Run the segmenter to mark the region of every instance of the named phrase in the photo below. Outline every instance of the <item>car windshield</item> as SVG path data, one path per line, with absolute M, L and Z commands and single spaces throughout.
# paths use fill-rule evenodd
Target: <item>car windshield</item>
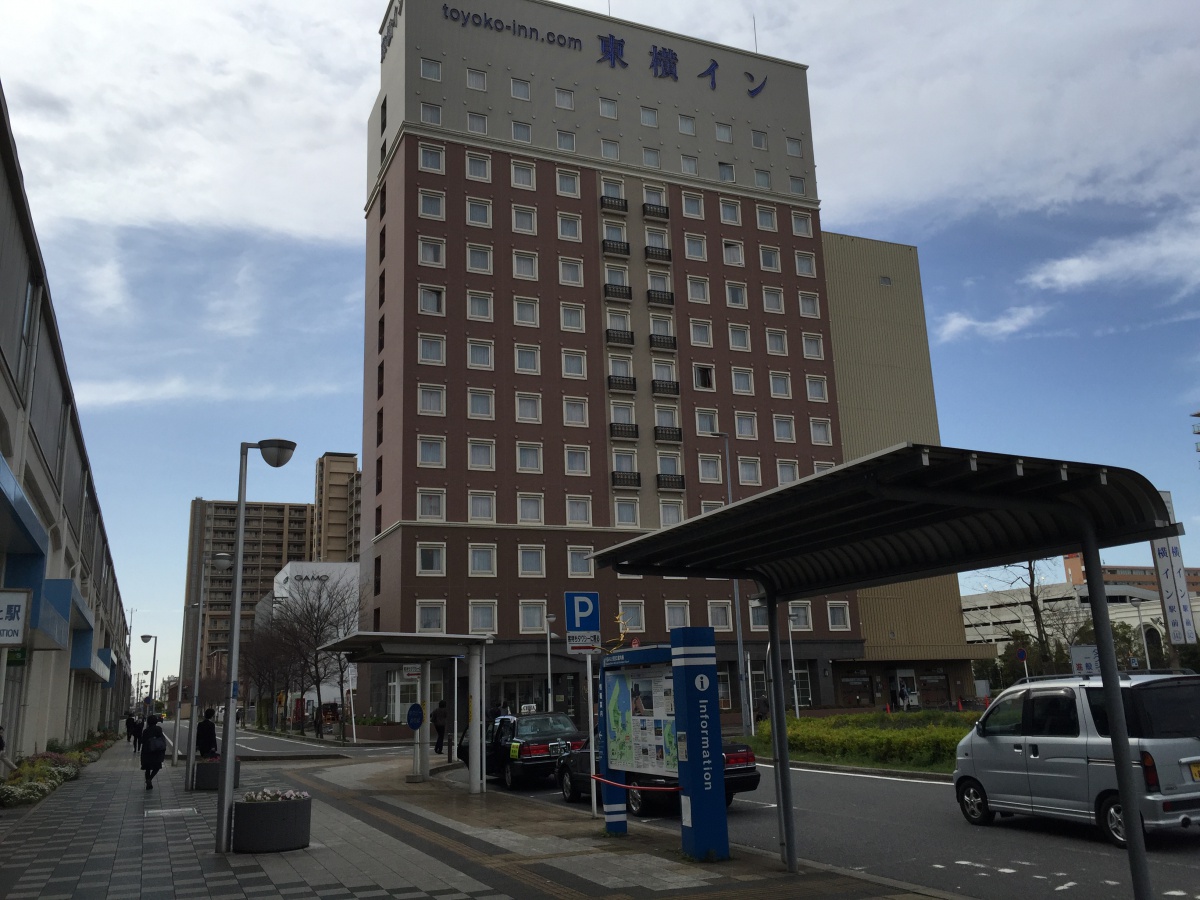
M 516 724 L 516 736 L 518 738 L 556 737 L 572 733 L 578 731 L 569 716 L 559 713 L 548 713 L 544 715 L 529 716 L 519 719 Z

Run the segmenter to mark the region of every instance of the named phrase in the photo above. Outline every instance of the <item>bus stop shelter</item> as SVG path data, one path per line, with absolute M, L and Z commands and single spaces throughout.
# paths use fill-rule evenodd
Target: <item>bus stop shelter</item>
M 780 645 L 779 604 L 815 595 L 893 583 L 1081 551 L 1085 567 L 1122 804 L 1135 898 L 1149 900 L 1151 889 L 1099 555 L 1099 549 L 1183 534 L 1182 526 L 1172 523 L 1163 498 L 1144 476 L 1124 468 L 925 445 L 902 444 L 596 553 L 597 563 L 627 574 L 752 580 L 758 583 L 768 608 L 772 694 L 770 708 L 779 820 L 780 854 L 790 872 L 797 869 Z
M 324 652 L 345 654 L 351 663 L 395 665 L 421 664 L 421 685 L 420 700 L 424 714 L 417 736 L 414 752 L 413 779 L 427 780 L 430 773 L 430 679 L 432 662 L 450 659 L 465 659 L 468 681 L 468 761 L 470 793 L 480 792 L 484 780 L 482 767 L 483 677 L 486 645 L 493 641 L 491 635 L 475 635 L 384 632 L 357 632 L 320 647 Z M 450 739 L 452 747 L 458 738 L 451 733 Z M 457 703 L 457 683 L 454 688 Z

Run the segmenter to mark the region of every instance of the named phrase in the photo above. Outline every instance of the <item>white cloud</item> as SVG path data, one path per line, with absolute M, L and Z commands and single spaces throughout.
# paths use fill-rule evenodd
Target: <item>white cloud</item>
M 1020 306 L 1006 309 L 1002 314 L 991 320 L 977 319 L 960 312 L 953 312 L 945 316 L 936 328 L 936 335 L 939 342 L 945 343 L 972 335 L 995 340 L 1003 339 L 1017 335 L 1044 317 L 1049 311 L 1049 307 L 1035 306 Z
M 80 410 L 89 411 L 134 406 L 160 405 L 181 402 L 221 402 L 232 401 L 243 403 L 254 401 L 325 397 L 358 392 L 362 387 L 357 383 L 314 382 L 243 384 L 231 384 L 211 375 L 201 374 L 194 377 L 179 375 L 162 376 L 155 380 L 136 379 L 86 380 L 76 383 L 74 393 Z
M 1083 253 L 1043 263 L 1032 270 L 1024 279 L 1025 283 L 1042 290 L 1070 291 L 1101 283 L 1151 282 L 1155 284 L 1178 285 L 1183 293 L 1188 293 L 1200 286 L 1200 268 L 1196 265 L 1200 257 L 1200 206 L 1183 215 L 1175 217 L 1161 223 L 1154 229 L 1123 238 L 1099 240 Z

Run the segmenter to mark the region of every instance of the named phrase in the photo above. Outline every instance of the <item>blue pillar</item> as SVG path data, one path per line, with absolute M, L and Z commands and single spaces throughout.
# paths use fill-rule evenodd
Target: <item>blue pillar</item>
M 710 627 L 686 627 L 671 630 L 671 639 L 675 716 L 678 745 L 678 771 L 681 794 L 682 846 L 684 853 L 696 860 L 722 860 L 730 858 L 726 812 L 724 770 L 716 664 L 714 630 Z

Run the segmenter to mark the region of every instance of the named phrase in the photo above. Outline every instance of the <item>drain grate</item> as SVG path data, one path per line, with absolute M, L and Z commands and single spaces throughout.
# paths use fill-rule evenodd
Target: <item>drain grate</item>
M 196 814 L 198 813 L 197 809 L 192 807 L 186 808 L 156 809 L 146 810 L 144 814 L 146 818 L 153 817 L 179 817 Z

